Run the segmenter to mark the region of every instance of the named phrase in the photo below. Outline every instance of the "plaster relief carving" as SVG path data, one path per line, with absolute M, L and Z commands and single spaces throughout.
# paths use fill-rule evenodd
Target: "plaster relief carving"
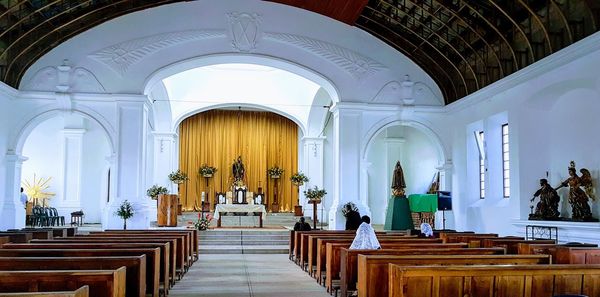
M 239 13 L 236 12 L 227 14 L 229 21 L 229 29 L 232 47 L 239 52 L 250 52 L 254 50 L 261 35 L 260 20 L 260 15 L 256 13 Z
M 354 78 L 359 80 L 387 68 L 387 67 L 378 62 L 353 51 L 327 42 L 299 35 L 283 33 L 265 33 L 265 38 L 269 38 L 281 42 L 296 46 L 312 53 L 330 61 L 351 74 Z
M 173 46 L 179 45 L 188 42 L 213 38 L 226 37 L 225 31 L 221 30 L 190 30 L 184 31 L 165 33 L 127 41 L 117 44 L 108 47 L 89 55 L 89 57 L 102 63 L 109 67 L 120 75 L 124 75 L 130 67 L 138 63 L 147 57 L 163 49 Z
M 375 97 L 370 102 L 381 103 L 388 103 L 399 104 L 402 97 L 402 88 L 401 84 L 397 81 L 390 81 L 383 86 L 379 91 Z
M 24 85 L 23 90 L 49 91 L 53 92 L 58 84 L 58 72 L 57 68 L 52 66 L 48 66 L 41 69 L 37 71 L 29 81 L 28 83 Z
M 100 93 L 105 92 L 105 88 L 103 86 L 98 80 L 95 75 L 85 68 L 79 67 L 73 69 L 65 64 L 57 67 L 49 66 L 41 69 L 34 74 L 32 78 L 23 88 L 23 90 L 57 92 L 55 91 L 63 92 Z

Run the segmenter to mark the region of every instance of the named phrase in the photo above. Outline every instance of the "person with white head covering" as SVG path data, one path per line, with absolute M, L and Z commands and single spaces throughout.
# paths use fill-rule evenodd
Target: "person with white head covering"
M 366 216 L 361 217 L 362 222 L 358 229 L 357 228 L 356 236 L 350 248 L 351 249 L 380 249 L 381 247 L 374 230 L 370 224 L 370 217 Z
M 426 223 L 422 223 L 420 226 L 421 232 L 424 236 L 425 237 L 432 237 L 434 236 L 432 228 L 430 224 Z

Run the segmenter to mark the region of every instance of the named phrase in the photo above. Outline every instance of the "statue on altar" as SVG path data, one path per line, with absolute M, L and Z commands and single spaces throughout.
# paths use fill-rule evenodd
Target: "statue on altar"
M 395 196 L 404 196 L 405 194 L 406 183 L 404 178 L 403 171 L 401 165 L 399 161 L 397 161 L 393 174 L 392 183 L 392 194 Z
M 576 171 L 575 162 L 571 161 L 568 169 L 569 177 L 564 181 L 561 184 L 556 190 L 557 190 L 563 187 L 569 187 L 569 197 L 568 201 L 572 208 L 572 220 L 577 221 L 598 221 L 597 219 L 592 217 L 592 215 L 588 200 L 596 198 L 592 195 L 591 197 L 587 194 L 592 192 L 592 179 L 589 170 L 583 168 L 580 170 L 582 177 L 578 176 Z M 582 187 L 588 191 L 584 191 L 581 187 Z
M 242 181 L 244 180 L 245 170 L 241 157 L 242 156 L 238 156 L 237 160 L 234 160 L 234 162 L 232 166 L 232 172 L 234 179 L 234 183 L 237 185 L 238 181 Z
M 541 188 L 534 193 L 534 197 L 530 199 L 530 203 L 534 201 L 537 196 L 541 200 L 537 203 L 536 207 L 535 212 L 529 215 L 529 220 L 559 220 L 560 213 L 558 210 L 559 206 L 560 198 L 556 190 L 551 187 L 548 183 L 547 179 L 540 179 L 540 184 Z

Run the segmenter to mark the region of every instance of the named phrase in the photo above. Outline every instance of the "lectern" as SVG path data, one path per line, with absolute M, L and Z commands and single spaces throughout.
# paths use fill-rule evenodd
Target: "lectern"
M 168 194 L 162 194 L 158 196 L 157 222 L 157 225 L 161 227 L 176 227 L 177 225 L 178 195 Z

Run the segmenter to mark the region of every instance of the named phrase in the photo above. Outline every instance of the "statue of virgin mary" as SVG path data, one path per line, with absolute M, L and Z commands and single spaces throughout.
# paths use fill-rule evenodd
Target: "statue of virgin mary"
M 405 195 L 405 191 L 406 185 L 401 165 L 399 161 L 397 161 L 393 174 L 392 181 L 392 194 L 395 196 L 403 196 Z

